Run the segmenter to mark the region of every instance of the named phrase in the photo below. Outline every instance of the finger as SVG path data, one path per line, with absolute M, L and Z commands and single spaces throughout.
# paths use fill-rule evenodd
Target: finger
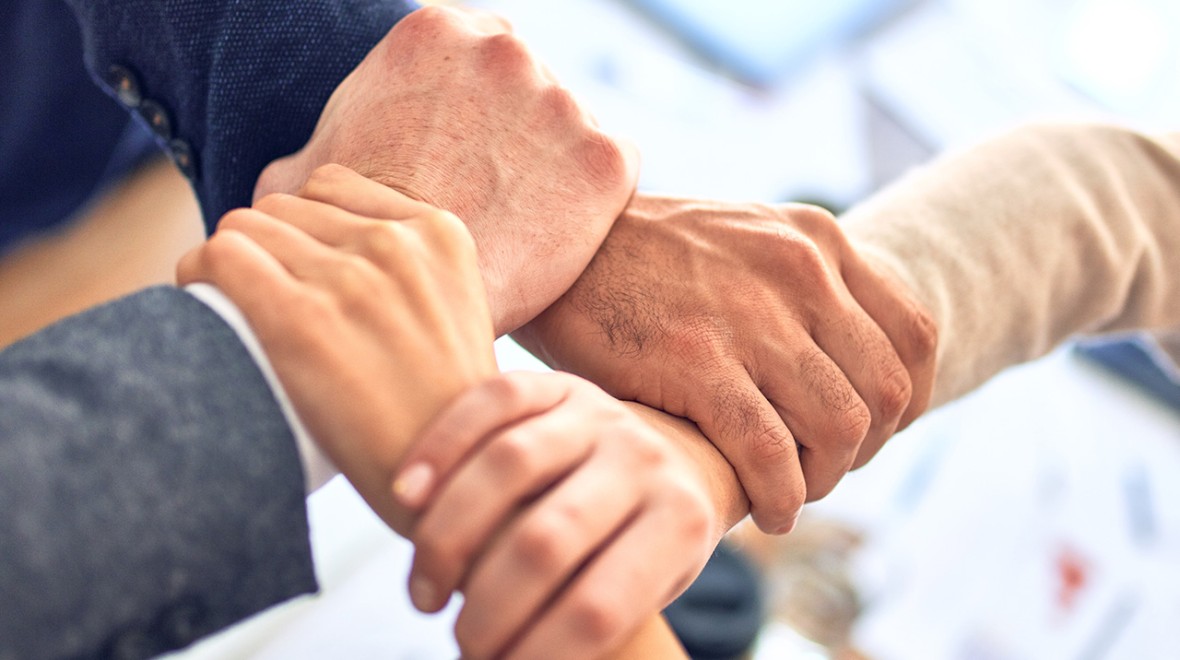
M 910 401 L 911 385 L 909 374 L 889 339 L 872 318 L 851 300 L 843 312 L 825 315 L 814 328 L 814 340 L 847 379 L 860 401 L 866 406 L 871 421 L 866 432 L 853 448 L 857 458 L 866 460 L 875 454 L 895 432 L 899 421 Z M 858 422 L 856 415 L 842 412 L 843 419 L 853 426 Z M 822 444 L 828 441 L 824 436 L 813 436 L 810 440 Z M 813 499 L 809 480 L 809 499 Z M 851 467 L 851 461 L 844 469 Z
M 227 229 L 220 230 L 204 244 L 185 255 L 178 269 L 182 271 L 177 277 L 182 284 L 206 282 L 215 286 L 234 302 L 254 329 L 276 327 L 289 321 L 282 310 L 289 308 L 288 301 L 297 295 L 298 285 L 294 277 L 268 252 L 242 233 Z
M 899 420 L 899 430 L 903 429 L 926 410 L 933 391 L 937 354 L 937 331 L 931 318 L 906 291 L 904 286 L 881 273 L 850 247 L 841 257 L 841 270 L 848 289 L 864 310 L 885 333 L 909 374 L 912 388 L 909 404 Z M 857 467 L 864 463 L 858 458 Z
M 780 416 L 744 369 L 736 367 L 695 389 L 686 404 L 687 416 L 698 423 L 701 429 L 732 465 L 751 502 L 751 514 L 758 527 L 767 533 L 782 534 L 792 530 L 806 497 L 806 488 L 795 438 Z
M 492 439 L 482 444 L 474 456 L 455 471 L 454 476 L 443 483 L 411 535 L 416 551 L 410 578 L 410 593 L 415 605 L 425 612 L 436 611 L 445 605 L 445 597 L 458 587 L 472 561 L 487 545 L 493 534 L 505 524 L 509 516 L 585 461 L 593 448 L 594 431 L 587 427 L 584 413 L 569 405 L 559 406 L 545 413 L 498 431 Z
M 257 201 L 253 208 L 282 221 L 294 227 L 324 244 L 338 248 L 350 248 L 359 242 L 367 229 L 375 220 L 361 216 L 328 203 L 313 201 L 281 193 L 275 193 L 266 196 Z
M 412 510 L 420 509 L 431 497 L 435 489 L 481 440 L 503 426 L 549 410 L 563 401 L 568 394 L 568 382 L 552 374 L 537 374 L 521 372 L 501 375 L 466 391 L 430 422 L 404 457 L 403 465 L 393 484 L 393 494 L 400 504 Z
M 807 501 L 814 501 L 828 494 L 850 468 L 870 426 L 871 417 L 868 409 L 844 373 L 818 345 L 807 339 L 804 345 L 793 344 L 762 355 L 753 374 L 754 379 L 792 433 L 799 448 L 800 466 L 805 483 Z
M 664 510 L 652 509 L 644 512 L 583 569 L 569 586 L 530 626 L 505 654 L 508 659 L 571 657 L 598 657 L 616 647 L 642 622 L 665 606 L 690 583 L 704 563 L 691 558 L 708 557 L 708 548 L 686 548 L 675 516 Z M 668 561 L 682 561 L 685 567 L 678 573 L 667 570 Z
M 466 601 L 454 628 L 465 657 L 494 657 L 535 618 L 535 613 L 560 590 L 582 564 L 615 535 L 638 512 L 640 485 L 633 479 L 619 479 L 619 463 L 600 453 L 596 455 L 532 506 L 494 544 L 474 568 L 464 590 Z
M 417 217 L 435 210 L 432 206 L 414 199 L 400 192 L 361 175 L 346 167 L 334 164 L 321 166 L 314 171 L 297 194 L 301 198 L 330 205 L 367 218 L 393 220 L 402 220 Z
M 304 281 L 321 281 L 332 278 L 339 273 L 339 253 L 291 225 L 256 209 L 240 209 L 226 215 L 219 225 L 219 230 L 232 230 L 250 237 L 252 241 L 269 253 L 288 271 L 298 279 Z

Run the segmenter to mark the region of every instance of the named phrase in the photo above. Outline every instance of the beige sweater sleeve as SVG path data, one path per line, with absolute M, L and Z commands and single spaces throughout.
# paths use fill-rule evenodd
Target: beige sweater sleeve
M 895 274 L 931 311 L 939 327 L 939 364 L 934 396 L 935 406 L 964 394 L 1008 366 L 1041 356 L 1070 335 L 1140 328 L 1180 328 L 1180 133 L 1154 139 L 1120 128 L 1097 126 L 1037 126 L 1021 129 L 913 173 L 849 213 L 844 220 L 851 239 L 866 257 Z

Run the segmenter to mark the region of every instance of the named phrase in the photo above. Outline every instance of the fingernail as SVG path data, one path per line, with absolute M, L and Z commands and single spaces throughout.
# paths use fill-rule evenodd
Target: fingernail
M 398 501 L 405 506 L 415 508 L 421 505 L 425 499 L 432 485 L 434 477 L 433 469 L 427 464 L 419 462 L 411 465 L 401 472 L 393 485 L 393 492 Z
M 437 606 L 437 592 L 434 586 L 430 580 L 423 576 L 415 574 L 411 578 L 409 586 L 410 597 L 412 602 L 417 609 L 423 612 L 431 612 L 435 610 Z

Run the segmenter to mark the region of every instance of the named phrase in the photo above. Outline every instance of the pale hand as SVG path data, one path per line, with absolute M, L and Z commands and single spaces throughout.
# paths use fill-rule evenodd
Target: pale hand
M 251 208 L 232 211 L 223 218 L 215 236 L 181 260 L 177 274 L 181 284 L 204 280 L 220 288 L 241 310 L 263 346 L 293 404 L 315 440 L 373 508 L 392 528 L 406 534 L 409 517 L 393 498 L 390 487 L 403 453 L 433 415 L 470 386 L 496 374 L 492 326 L 471 237 L 458 219 L 335 165 L 317 170 L 297 196 L 272 194 Z
M 409 454 L 395 490 L 404 505 L 422 511 L 410 536 L 417 549 L 409 587 L 415 604 L 425 611 L 438 611 L 457 588 L 466 598 L 455 629 L 465 659 L 508 658 L 598 657 L 619 644 L 641 622 L 652 617 L 690 584 L 731 522 L 715 507 L 711 466 L 699 464 L 691 451 L 591 384 L 568 374 L 508 373 L 464 393 L 428 427 Z

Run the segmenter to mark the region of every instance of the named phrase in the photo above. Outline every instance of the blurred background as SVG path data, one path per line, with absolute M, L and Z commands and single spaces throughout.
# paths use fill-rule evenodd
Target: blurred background
M 743 528 L 734 535 L 762 571 L 767 619 L 751 656 L 758 658 L 845 658 L 985 660 L 1175 658 L 1180 647 L 1180 411 L 1166 402 L 1175 372 L 1147 370 L 1163 398 L 1070 347 L 1002 375 L 980 391 L 925 418 L 894 439 L 871 465 L 848 478 L 829 499 L 809 508 L 797 533 L 771 541 Z M 474 4 L 502 13 L 607 128 L 633 138 L 644 155 L 642 187 L 665 192 L 743 200 L 817 202 L 839 212 L 936 154 L 1032 120 L 1109 120 L 1153 132 L 1180 129 L 1180 4 L 1172 0 L 567 0 L 488 0 Z M 188 652 L 189 658 L 447 658 L 457 654 L 448 632 L 455 608 L 433 618 L 415 615 L 403 595 L 410 549 L 382 528 L 341 479 L 311 497 L 312 534 L 325 593 L 272 611 Z M 542 368 L 516 346 L 498 344 L 502 368 Z

